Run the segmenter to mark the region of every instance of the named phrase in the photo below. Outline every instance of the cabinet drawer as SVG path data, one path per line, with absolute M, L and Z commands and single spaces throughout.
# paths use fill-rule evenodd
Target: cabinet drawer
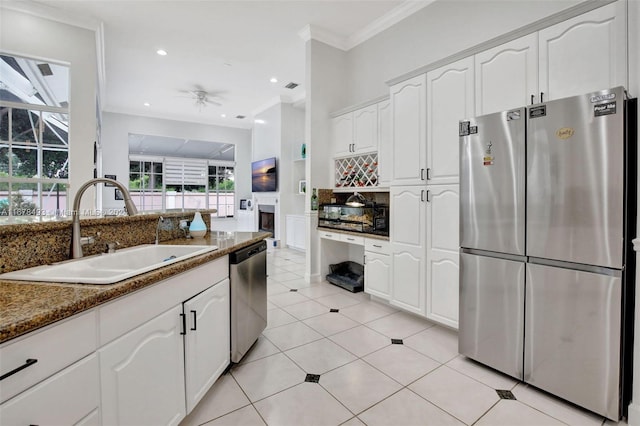
M 352 244 L 360 245 L 364 246 L 364 237 L 360 236 L 356 236 L 345 234 L 340 234 L 340 237 L 341 241 Z
M 23 337 L 7 343 L 0 348 L 0 374 L 4 375 L 26 365 L 29 359 L 38 361 L 2 380 L 0 388 L 0 402 L 3 402 L 61 370 L 96 350 L 97 345 L 96 326 L 96 311 L 92 310 L 47 327 L 41 330 L 30 333 Z
M 371 239 L 365 238 L 365 251 L 383 254 L 389 255 L 391 250 L 390 247 L 390 242 L 385 240 Z
M 60 425 L 73 425 L 78 424 L 93 412 L 97 413 L 99 401 L 98 363 L 96 354 L 92 355 L 77 362 L 46 380 L 12 399 L 0 405 L 0 424 L 7 425 L 49 424 Z M 96 414 L 91 422 L 85 422 L 82 424 L 100 424 Z
M 333 240 L 340 241 L 342 236 L 338 233 L 330 232 L 331 231 L 320 230 L 319 233 L 320 238 Z

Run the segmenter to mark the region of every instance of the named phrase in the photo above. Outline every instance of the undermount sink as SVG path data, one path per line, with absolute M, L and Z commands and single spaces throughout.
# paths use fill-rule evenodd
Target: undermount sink
M 206 245 L 142 245 L 130 248 L 118 250 L 114 253 L 104 254 L 77 259 L 0 274 L 0 279 L 26 281 L 63 282 L 68 283 L 99 284 L 110 284 L 199 255 L 215 250 L 218 246 Z

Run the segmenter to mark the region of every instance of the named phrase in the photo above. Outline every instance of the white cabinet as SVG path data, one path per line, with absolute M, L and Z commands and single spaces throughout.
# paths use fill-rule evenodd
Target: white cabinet
M 333 156 L 338 157 L 349 156 L 377 151 L 378 147 L 378 108 L 377 104 L 373 104 L 336 117 L 331 120 L 331 141 L 333 145 Z
M 618 1 L 581 15 L 475 55 L 476 115 L 482 115 L 540 102 L 572 96 L 622 85 L 627 87 L 626 47 L 627 49 L 625 1 Z
M 100 361 L 102 424 L 143 424 L 156 425 L 177 424 L 197 402 L 228 364 L 230 330 L 228 276 L 228 257 L 224 256 L 99 307 L 100 319 L 99 325 L 100 339 L 104 344 L 98 352 Z
M 98 363 L 96 355 L 92 354 L 68 367 L 33 387 L 4 403 L 0 407 L 0 425 L 33 425 L 37 424 L 64 425 L 100 425 L 99 406 L 100 399 L 99 394 Z
M 229 280 L 225 279 L 184 303 L 184 315 L 186 315 L 186 333 L 184 342 L 185 362 L 185 375 L 187 412 L 191 411 L 230 364 L 230 329 L 229 325 L 230 307 L 230 297 Z
M 301 250 L 305 250 L 306 246 L 306 225 L 305 216 L 301 215 L 286 215 L 286 243 L 288 247 Z
M 390 216 L 392 286 L 390 303 L 404 309 L 425 316 L 425 293 L 426 251 L 425 247 L 426 231 L 426 190 L 424 186 L 392 186 L 390 190 L 390 202 L 392 209 Z
M 375 152 L 378 148 L 378 104 L 374 104 L 360 109 L 353 112 L 354 129 L 353 142 L 353 152 L 356 153 Z
M 428 184 L 436 184 L 457 183 L 459 179 L 459 120 L 474 116 L 474 65 L 472 56 L 431 71 L 427 73 L 427 170 L 426 175 Z
M 333 148 L 333 155 L 337 157 L 349 155 L 352 153 L 353 139 L 353 113 L 346 113 L 348 114 L 341 115 L 331 119 L 331 141 Z
M 101 399 L 103 424 L 108 425 L 122 424 L 139 425 L 177 425 L 186 415 L 185 407 L 184 352 L 181 315 L 183 305 L 178 305 L 173 308 L 133 330 L 99 350 L 102 391 Z
M 434 321 L 454 328 L 458 326 L 459 261 L 459 185 L 435 185 L 429 187 L 427 195 L 426 214 L 427 221 L 426 238 L 427 275 L 426 280 L 426 317 Z
M 391 168 L 392 156 L 392 139 L 391 104 L 390 100 L 379 102 L 378 107 L 378 178 L 379 186 L 389 187 L 391 183 Z
M 364 267 L 365 273 L 364 292 L 386 300 L 390 300 L 391 288 L 391 270 L 390 243 L 387 241 L 365 238 L 365 254 Z
M 533 33 L 475 55 L 475 69 L 476 115 L 483 115 L 521 107 L 531 103 L 531 96 L 538 100 L 538 33 Z
M 426 159 L 426 79 L 426 74 L 422 74 L 392 86 L 390 90 L 390 98 L 392 109 L 392 135 L 391 166 L 391 185 L 416 185 L 425 183 Z
M 544 93 L 544 101 L 582 94 L 592 91 L 601 90 L 621 85 L 627 86 L 626 2 L 618 1 L 539 31 L 539 60 L 540 78 L 539 91 Z
M 0 388 L 0 402 L 4 402 L 10 398 L 26 390 L 95 351 L 97 347 L 96 318 L 96 310 L 91 310 L 54 324 L 10 341 L 0 346 L 0 374 L 15 373 L 3 379 Z

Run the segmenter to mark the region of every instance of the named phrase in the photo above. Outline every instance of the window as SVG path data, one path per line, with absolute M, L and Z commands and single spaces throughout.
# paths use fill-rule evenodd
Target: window
M 155 158 L 140 156 L 131 156 L 129 186 L 132 198 L 139 210 L 188 209 L 217 209 L 216 217 L 233 217 L 235 204 L 234 179 L 234 168 L 232 163 L 219 161 L 184 158 Z
M 0 54 L 0 216 L 38 216 L 64 214 L 67 209 L 67 195 L 69 160 L 69 141 L 68 66 Z

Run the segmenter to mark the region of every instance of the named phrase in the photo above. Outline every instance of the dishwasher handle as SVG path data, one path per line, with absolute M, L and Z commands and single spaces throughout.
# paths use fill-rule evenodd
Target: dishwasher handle
M 229 263 L 233 265 L 238 264 L 256 255 L 266 251 L 267 247 L 266 241 L 263 240 L 259 242 L 252 245 L 239 250 L 230 254 Z

